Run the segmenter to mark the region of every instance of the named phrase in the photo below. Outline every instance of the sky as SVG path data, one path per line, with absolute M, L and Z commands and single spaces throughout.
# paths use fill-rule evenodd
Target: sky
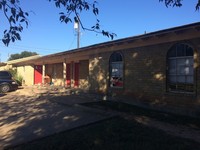
M 164 3 L 159 2 L 159 0 L 125 0 L 121 1 L 107 0 L 98 0 L 99 13 L 98 18 L 100 21 L 101 28 L 108 31 L 116 33 L 118 35 L 113 39 L 115 40 L 147 33 L 184 25 L 194 23 L 200 21 L 200 11 L 195 11 L 195 5 L 198 0 L 183 0 L 183 5 L 181 8 L 173 7 L 166 7 Z M 29 12 L 29 27 L 24 29 L 21 35 L 22 40 L 14 43 L 10 43 L 7 48 L 0 40 L 0 62 L 6 62 L 11 54 L 21 53 L 23 51 L 27 51 L 36 52 L 42 56 L 78 48 L 77 47 L 77 38 L 73 23 L 66 24 L 59 21 L 59 14 L 62 10 L 55 7 L 54 3 L 47 0 L 20 0 L 23 10 Z M 93 32 L 85 31 L 81 29 L 80 42 L 80 47 L 82 47 L 105 42 L 110 41 L 111 39 Z M 92 27 L 95 23 L 96 18 L 91 12 L 82 12 L 80 16 L 85 27 Z M 0 39 L 2 38 L 4 30 L 8 28 L 8 26 L 1 11 L 0 12 Z

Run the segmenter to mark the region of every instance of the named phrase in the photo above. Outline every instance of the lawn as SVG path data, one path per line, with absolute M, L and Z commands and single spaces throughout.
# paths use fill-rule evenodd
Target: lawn
M 62 149 L 71 150 L 125 150 L 185 150 L 200 149 L 200 144 L 186 139 L 176 137 L 169 135 L 162 131 L 157 129 L 148 127 L 144 125 L 138 123 L 133 120 L 128 120 L 121 117 L 116 117 L 109 120 L 106 120 L 98 123 L 83 127 L 53 135 L 42 139 L 21 145 L 10 149 L 23 150 L 29 149 L 32 150 L 56 150 L 64 150 Z M 107 103 L 101 103 L 85 104 L 91 107 L 99 107 L 105 109 L 112 109 L 129 113 L 146 114 L 151 114 L 152 117 L 162 118 L 162 115 L 167 117 L 169 122 L 170 118 L 172 122 L 176 123 L 173 117 L 168 117 L 174 115 L 171 115 L 168 116 L 161 113 L 147 110 L 139 108 L 133 111 L 129 105 L 106 102 Z
M 125 103 L 114 101 L 99 101 L 101 102 L 86 103 L 82 105 L 86 106 L 105 110 L 113 110 L 119 112 L 128 113 L 126 114 L 132 115 L 130 114 L 136 115 L 149 117 L 159 121 L 170 123 L 176 125 L 182 125 L 187 126 L 191 128 L 198 129 L 200 128 L 200 121 L 199 119 L 187 116 L 179 115 L 171 113 L 167 113 L 159 111 L 140 107 L 132 105 Z

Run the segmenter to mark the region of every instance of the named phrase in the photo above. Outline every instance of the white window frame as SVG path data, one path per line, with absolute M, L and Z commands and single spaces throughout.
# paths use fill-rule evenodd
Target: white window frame
M 194 88 L 194 73 L 195 71 L 194 66 L 194 54 L 193 55 L 193 56 L 179 56 L 173 57 L 167 56 L 168 65 L 167 78 L 167 90 L 171 92 L 189 93 L 193 93 L 195 91 Z M 171 62 L 174 61 L 175 63 L 174 72 L 172 71 L 174 73 L 171 73 L 170 62 Z M 185 60 L 182 62 L 184 62 L 181 67 L 183 68 L 179 70 L 178 66 L 179 67 L 180 67 L 178 61 L 180 61 L 181 60 Z M 173 80 L 172 82 L 172 77 L 174 78 Z M 181 76 L 183 78 L 180 80 Z M 188 80 L 190 77 L 190 81 Z M 188 44 L 183 44 L 186 45 Z M 194 53 L 194 50 L 193 52 Z M 187 61 L 189 62 L 186 62 Z M 190 64 L 187 64 L 188 63 Z

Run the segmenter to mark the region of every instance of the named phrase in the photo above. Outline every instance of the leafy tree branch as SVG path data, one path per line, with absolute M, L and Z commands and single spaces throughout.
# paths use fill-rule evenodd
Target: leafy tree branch
M 168 7 L 170 6 L 175 7 L 181 7 L 183 4 L 183 0 L 159 0 L 159 2 L 164 2 L 167 8 Z M 197 10 L 199 10 L 200 6 L 200 0 L 197 0 L 195 8 Z
M 100 26 L 100 22 L 97 18 L 96 20 L 96 24 L 90 28 L 84 26 L 84 25 L 81 18 L 80 17 L 80 13 L 81 15 L 82 11 L 91 11 L 92 15 L 93 13 L 95 17 L 97 17 L 99 13 L 99 10 L 97 6 L 98 2 L 94 0 L 92 3 L 90 3 L 84 0 L 54 0 L 55 4 L 55 6 L 59 8 L 63 7 L 66 11 L 66 13 L 62 12 L 60 14 L 60 21 L 66 23 L 72 22 L 72 17 L 74 22 L 78 22 L 81 26 L 82 29 L 85 30 L 95 32 L 101 34 L 110 38 L 112 39 L 117 35 L 114 33 L 110 33 L 112 32 L 102 30 Z M 48 0 L 50 1 L 52 0 Z M 74 15 L 74 19 L 73 17 Z
M 0 10 L 3 11 L 4 15 L 6 19 L 9 24 L 9 25 L 8 29 L 4 30 L 4 35 L 2 39 L 2 42 L 7 46 L 9 45 L 10 41 L 15 42 L 17 40 L 21 40 L 21 38 L 20 34 L 23 30 L 23 24 L 26 24 L 26 27 L 28 27 L 28 20 L 27 18 L 29 14 L 21 9 L 19 0 L 0 0 Z
M 94 32 L 99 33 L 112 39 L 116 36 L 116 34 L 108 31 L 103 30 L 100 25 L 100 21 L 98 18 L 99 12 L 97 0 L 46 0 L 49 2 L 54 2 L 55 6 L 58 8 L 63 8 L 64 12 L 60 12 L 60 21 L 67 24 L 74 21 L 79 23 L 80 24 L 82 29 L 85 30 Z M 6 19 L 9 25 L 8 24 L 9 27 L 3 31 L 3 36 L 1 40 L 7 46 L 8 46 L 10 42 L 14 42 L 17 40 L 21 40 L 21 36 L 20 35 L 24 28 L 24 27 L 28 27 L 29 20 L 28 22 L 29 13 L 24 11 L 21 7 L 20 4 L 20 0 L 0 0 L 0 12 L 2 12 Z M 94 15 L 96 17 L 96 21 L 92 27 L 86 27 L 81 17 L 80 18 L 80 14 L 87 11 Z M 183 0 L 159 0 L 159 2 L 161 2 L 165 3 L 166 7 L 181 7 L 183 4 Z M 200 6 L 200 0 L 197 0 L 197 1 L 194 6 L 196 10 L 199 10 Z

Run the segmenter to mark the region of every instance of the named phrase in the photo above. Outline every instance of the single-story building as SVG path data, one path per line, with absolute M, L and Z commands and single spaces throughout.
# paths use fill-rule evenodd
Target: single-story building
M 23 66 L 33 66 L 33 70 L 28 77 L 32 77 L 31 84 L 44 83 L 50 82 L 55 85 L 62 86 L 69 88 L 78 88 L 94 92 L 103 93 L 107 95 L 127 97 L 133 101 L 131 102 L 144 103 L 151 105 L 163 106 L 183 109 L 183 110 L 200 112 L 200 71 L 199 67 L 200 39 L 200 22 L 158 31 L 121 39 L 93 45 L 81 48 L 45 56 L 20 62 L 13 63 L 15 67 L 19 68 Z M 26 80 L 26 84 L 30 83 L 27 78 Z
M 18 73 L 18 75 L 20 75 L 23 79 L 24 84 L 28 85 L 32 85 L 37 82 L 34 81 L 38 79 L 36 77 L 35 79 L 34 72 L 34 64 L 30 65 L 27 65 L 26 62 L 31 60 L 33 61 L 41 57 L 40 55 L 35 55 L 33 56 L 27 57 L 19 59 L 8 61 L 4 63 L 0 63 L 0 70 L 5 70 L 16 69 Z M 19 63 L 23 63 L 23 65 L 16 65 Z

